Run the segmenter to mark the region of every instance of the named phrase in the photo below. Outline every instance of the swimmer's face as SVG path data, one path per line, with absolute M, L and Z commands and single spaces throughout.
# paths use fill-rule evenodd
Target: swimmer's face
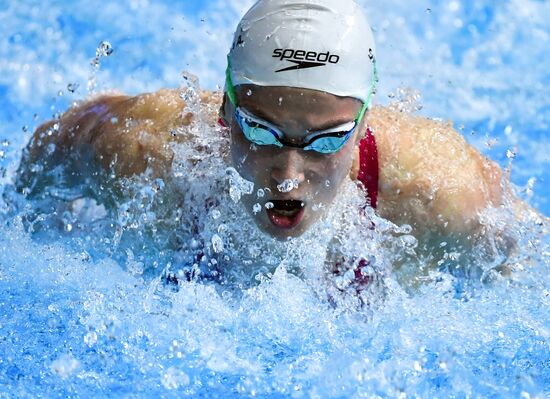
M 255 189 L 253 195 L 245 195 L 242 199 L 246 208 L 261 229 L 265 232 L 279 239 L 299 236 L 320 218 L 331 204 L 349 173 L 353 162 L 354 150 L 361 132 L 366 128 L 364 120 L 343 147 L 338 152 L 331 154 L 323 154 L 298 148 L 254 145 L 246 139 L 234 116 L 234 108 L 228 100 L 223 111 L 231 129 L 231 150 L 234 166 L 244 178 L 254 183 Z M 285 135 L 284 140 L 293 144 L 303 144 L 306 133 L 328 129 L 355 120 L 361 107 L 361 101 L 351 98 L 339 97 L 319 91 L 282 87 L 260 87 L 252 85 L 244 85 L 237 88 L 238 105 L 249 113 L 278 127 Z M 285 182 L 297 182 L 297 187 L 290 191 L 280 186 Z M 254 207 L 257 203 L 261 205 L 261 212 L 254 212 Z M 265 194 L 262 198 L 257 193 L 261 188 Z

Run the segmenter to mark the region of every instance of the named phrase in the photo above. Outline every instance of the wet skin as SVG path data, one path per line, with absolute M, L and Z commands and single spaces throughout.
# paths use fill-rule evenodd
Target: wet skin
M 351 170 L 356 145 L 365 129 L 365 118 L 341 150 L 333 154 L 322 154 L 297 148 L 254 145 L 245 138 L 234 117 L 234 107 L 226 100 L 223 114 L 231 132 L 231 153 L 234 166 L 244 178 L 254 183 L 255 189 L 254 194 L 244 196 L 242 200 L 246 208 L 262 231 L 279 239 L 299 236 L 323 216 L 324 210 L 331 204 Z M 285 140 L 294 144 L 302 144 L 305 137 L 309 132 L 323 130 L 352 121 L 356 118 L 361 107 L 361 101 L 347 97 L 341 97 L 318 91 L 284 87 L 262 87 L 247 85 L 237 88 L 238 105 L 252 114 L 275 125 L 285 133 Z M 296 180 L 299 186 L 289 192 L 282 192 L 276 187 L 286 180 Z M 258 198 L 256 194 L 257 190 L 268 188 L 264 198 Z M 254 215 L 253 208 L 256 203 L 262 204 L 262 211 Z M 272 201 L 276 204 L 273 209 L 267 210 L 265 204 Z M 296 200 L 292 203 L 281 202 L 286 200 Z M 314 204 L 318 209 L 320 204 L 322 209 L 314 211 Z M 286 203 L 288 209 L 283 209 Z

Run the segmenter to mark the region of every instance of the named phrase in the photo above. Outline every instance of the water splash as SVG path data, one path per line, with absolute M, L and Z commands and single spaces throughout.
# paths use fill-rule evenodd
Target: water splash
M 90 75 L 88 79 L 87 89 L 89 94 L 94 94 L 96 87 L 96 79 L 97 73 L 100 68 L 101 62 L 102 59 L 111 55 L 114 50 L 111 44 L 107 41 L 101 41 L 96 49 L 95 57 L 92 60 L 90 64 L 91 66 L 91 70 Z M 76 90 L 75 86 L 71 84 L 71 89 L 68 88 L 69 92 L 72 89 Z
M 49 190 L 54 201 L 34 215 L 34 230 L 24 221 L 26 208 L 37 205 L 29 199 L 11 213 L 1 204 L 0 248 L 3 254 L 0 270 L 2 344 L 4 363 L 0 364 L 0 381 L 7 390 L 33 396 L 110 396 L 114 390 L 138 396 L 287 397 L 319 397 L 420 396 L 543 397 L 548 395 L 549 284 L 547 271 L 550 254 L 546 221 L 533 219 L 513 228 L 520 239 L 517 254 L 510 258 L 511 278 L 492 272 L 496 263 L 482 257 L 492 250 L 479 246 L 479 259 L 470 259 L 446 245 L 423 259 L 408 226 L 393 226 L 371 214 L 358 215 L 362 198 L 352 185 L 344 187 L 341 207 L 333 210 L 313 234 L 283 245 L 269 241 L 244 217 L 246 209 L 229 196 L 230 183 L 222 162 L 228 147 L 222 133 L 200 119 L 189 133 L 200 138 L 200 144 L 175 143 L 174 178 L 159 190 L 150 175 L 119 183 L 129 200 L 100 203 L 90 197 L 75 199 L 65 191 Z M 432 65 L 456 81 L 438 88 L 434 77 L 412 82 L 432 88 L 424 91 L 429 109 L 450 105 L 452 115 L 498 116 L 514 113 L 514 129 L 524 138 L 527 130 L 520 118 L 542 124 L 548 118 L 539 97 L 526 98 L 525 90 L 512 90 L 515 107 L 498 94 L 507 89 L 503 81 L 523 81 L 526 69 L 520 66 L 542 50 L 517 48 L 507 67 L 490 69 L 490 79 L 472 79 L 479 67 L 472 57 L 486 60 L 503 50 L 488 43 L 486 48 L 457 59 L 449 54 L 447 43 L 460 48 L 449 14 L 433 2 L 431 15 L 449 26 L 441 41 L 430 47 L 439 52 L 433 64 L 414 61 L 415 39 L 395 14 L 419 7 L 392 0 L 375 11 L 379 39 L 387 44 L 392 35 L 411 44 L 405 52 L 413 79 L 433 73 Z M 474 5 L 468 26 L 483 38 L 477 18 L 488 18 L 492 33 L 489 39 L 499 39 L 503 30 L 518 37 L 530 36 L 525 26 L 539 27 L 548 4 L 530 1 L 485 12 L 484 2 Z M 358 296 L 376 310 L 362 308 L 351 276 L 359 267 L 358 255 L 373 264 L 364 270 L 368 276 L 380 275 L 379 291 Z M 187 277 L 233 265 L 236 284 L 217 284 L 213 274 L 199 282 Z M 347 262 L 336 277 L 326 271 L 325 259 L 332 250 Z M 396 57 L 385 57 L 395 73 L 387 72 L 385 82 L 407 80 Z M 138 91 L 149 76 L 138 71 L 135 80 L 118 80 L 115 86 Z M 475 93 L 479 86 L 494 88 L 488 94 L 499 106 L 488 107 Z M 127 247 L 149 273 L 132 273 Z M 197 102 L 193 110 L 206 121 L 213 108 Z M 216 255 L 211 241 L 216 233 L 224 242 L 224 252 Z M 54 75 L 47 71 L 36 75 L 39 102 L 46 76 Z M 497 225 L 508 210 L 496 209 L 488 221 Z M 469 7 L 462 7 L 451 14 L 466 22 Z M 473 83 L 461 84 L 454 63 L 458 60 L 461 72 Z M 158 76 L 168 77 L 176 62 L 167 62 Z M 489 242 L 498 253 L 499 239 L 488 231 Z M 6 150 L 6 162 L 20 145 L 16 142 Z M 190 205 L 183 213 L 172 207 L 177 201 Z M 42 238 L 40 224 L 54 236 L 51 241 Z M 531 15 L 510 31 L 509 21 L 522 21 L 522 13 Z M 172 16 L 156 9 L 164 26 Z M 506 22 L 501 30 L 491 21 L 500 17 Z M 434 29 L 431 24 L 411 23 L 414 28 Z M 526 139 L 527 144 L 545 150 L 534 138 Z M 71 370 L 64 381 L 54 370 Z M 105 186 L 100 198 L 111 198 L 111 191 Z M 30 117 L 24 121 L 32 131 L 36 120 Z M 526 78 L 544 82 L 541 73 Z M 8 93 L 6 101 L 25 97 Z M 3 195 L 10 196 L 9 187 L 2 185 Z M 426 266 L 443 261 L 440 269 Z M 418 286 L 408 289 L 407 278 Z M 68 347 L 72 357 L 62 357 Z M 73 370 L 71 358 L 80 363 Z M 502 138 L 502 146 L 514 147 Z M 350 225 L 338 219 L 344 214 Z M 476 288 L 464 286 L 474 280 Z M 50 368 L 58 359 L 60 367 Z

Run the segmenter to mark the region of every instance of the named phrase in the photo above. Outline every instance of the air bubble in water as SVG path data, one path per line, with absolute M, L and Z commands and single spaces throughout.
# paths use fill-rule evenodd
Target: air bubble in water
M 246 96 L 251 96 L 253 92 L 251 92 L 253 91 L 249 89 L 246 94 L 248 95 Z
M 262 211 L 262 207 L 259 203 L 255 203 L 257 204 L 254 204 L 253 209 L 253 214 L 255 215 Z
M 278 190 L 283 193 L 287 193 L 295 189 L 299 189 L 299 184 L 298 179 L 287 179 L 277 186 Z
M 279 97 L 278 102 L 279 106 L 282 104 L 283 100 L 283 98 L 281 97 Z
M 511 150 L 507 150 L 506 155 L 508 159 L 512 160 L 516 158 L 517 154 L 515 151 Z
M 274 208 L 274 204 L 272 202 L 268 202 L 265 204 L 265 208 L 268 209 L 272 209 Z
M 265 195 L 265 191 L 263 189 L 259 189 L 257 192 L 257 197 L 259 198 L 263 198 Z
M 213 249 L 215 253 L 219 253 L 223 252 L 224 248 L 223 240 L 222 239 L 218 234 L 214 234 L 212 237 L 211 241 Z

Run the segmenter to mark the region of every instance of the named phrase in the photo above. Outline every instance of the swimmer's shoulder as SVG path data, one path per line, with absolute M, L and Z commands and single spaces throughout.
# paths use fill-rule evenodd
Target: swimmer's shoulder
M 89 97 L 73 105 L 59 119 L 48 121 L 38 127 L 27 147 L 20 170 L 22 176 L 29 165 L 38 162 L 46 162 L 51 166 L 61 163 L 68 154 L 78 157 L 83 152 L 90 154 L 104 170 L 112 169 L 116 176 L 125 177 L 144 173 L 149 167 L 155 176 L 162 176 L 169 170 L 173 157 L 172 144 L 190 139 L 191 135 L 187 134 L 192 123 L 198 116 L 196 112 L 200 112 L 201 122 L 216 127 L 217 112 L 221 103 L 221 93 L 206 91 L 199 93 L 200 107 L 195 111 L 183 100 L 179 89 L 162 89 L 158 91 L 131 96 L 118 92 L 104 93 Z M 55 152 L 51 153 L 45 149 L 55 147 Z
M 497 164 L 486 158 L 468 143 L 462 135 L 454 129 L 451 122 L 431 119 L 401 111 L 395 108 L 377 106 L 370 111 L 368 123 L 376 138 L 380 165 L 379 204 L 380 212 L 397 223 L 424 225 L 432 228 L 436 225 L 444 230 L 463 231 L 472 231 L 478 223 L 478 213 L 489 206 L 500 206 L 502 199 L 501 180 L 503 174 Z
M 126 98 L 111 105 L 109 110 L 98 125 L 90 142 L 99 156 L 100 162 L 105 169 L 113 165 L 117 176 L 129 176 L 143 173 L 149 167 L 155 176 L 162 176 L 169 171 L 173 158 L 173 144 L 194 139 L 189 128 L 197 118 L 215 128 L 217 119 L 217 110 L 221 103 L 221 96 L 211 92 L 200 92 L 199 97 L 200 105 L 193 107 L 182 99 L 180 89 L 163 89 L 152 93 L 146 93 Z

